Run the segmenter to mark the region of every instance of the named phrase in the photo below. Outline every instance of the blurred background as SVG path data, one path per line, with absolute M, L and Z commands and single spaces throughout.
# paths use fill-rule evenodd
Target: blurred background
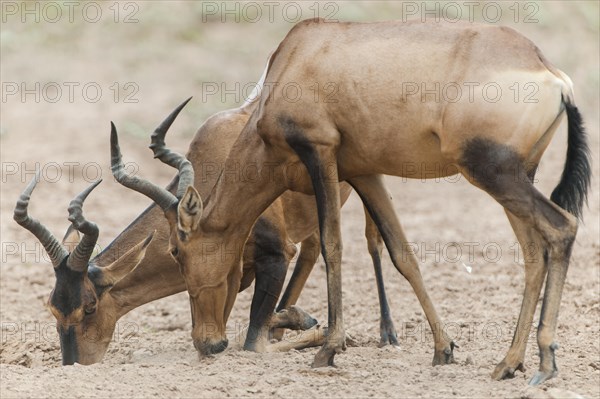
M 69 200 L 91 181 L 104 176 L 104 182 L 86 201 L 86 215 L 100 224 L 100 247 L 104 247 L 148 205 L 147 199 L 114 183 L 109 168 L 109 122 L 114 120 L 119 130 L 124 158 L 139 174 L 163 185 L 174 175 L 171 169 L 152 159 L 148 146 L 150 133 L 173 108 L 189 96 L 195 96 L 170 130 L 168 146 L 183 153 L 200 124 L 213 113 L 240 105 L 262 73 L 269 55 L 297 21 L 318 16 L 329 20 L 363 21 L 423 19 L 466 20 L 511 26 L 532 40 L 555 66 L 567 73 L 574 82 L 576 102 L 585 119 L 594 156 L 594 186 L 579 234 L 567 286 L 563 324 L 581 326 L 584 335 L 573 346 L 584 358 L 569 367 L 582 363 L 581 382 L 586 384 L 585 392 L 596 392 L 600 372 L 584 369 L 598 354 L 598 325 L 584 321 L 598 317 L 599 230 L 598 157 L 600 60 L 599 29 L 599 5 L 598 1 L 456 2 L 435 1 L 237 2 L 149 1 L 57 2 L 3 1 L 0 40 L 2 99 L 0 105 L 0 156 L 2 167 L 0 218 L 2 249 L 0 273 L 0 316 L 3 321 L 53 320 L 43 306 L 53 284 L 51 268 L 34 252 L 34 237 L 11 221 L 14 203 L 38 163 L 44 177 L 33 196 L 30 211 L 60 237 L 67 227 L 66 210 Z M 501 208 L 483 193 L 463 181 L 420 182 L 391 178 L 387 180 L 408 239 L 432 247 L 441 242 L 497 242 L 504 250 L 515 250 L 515 239 Z M 522 286 L 522 269 L 513 268 L 512 256 L 488 266 L 478 251 L 472 274 L 466 274 L 460 265 L 448 265 L 437 259 L 424 259 L 420 267 L 441 313 L 451 320 L 503 320 L 509 332 L 517 314 Z M 372 338 L 378 336 L 377 300 L 363 234 L 364 225 L 360 201 L 353 195 L 343 212 L 346 306 L 350 306 L 347 319 L 350 331 L 360 330 Z M 162 302 L 130 316 L 150 330 L 180 337 L 180 345 L 189 350 L 187 297 L 183 293 L 171 302 Z M 549 195 L 562 171 L 566 147 L 566 123 L 562 124 L 538 170 L 539 188 Z M 423 321 L 410 289 L 386 260 L 385 271 L 389 290 L 404 294 L 390 297 L 395 320 Z M 306 289 L 310 292 L 300 304 L 322 321 L 326 319 L 323 268 L 317 268 Z M 12 342 L 2 354 L 2 363 L 18 363 L 25 344 Z M 507 333 L 485 358 L 488 369 L 507 347 L 511 337 Z M 232 319 L 247 321 L 250 293 L 242 294 Z M 57 343 L 50 345 L 48 364 L 58 363 Z M 583 312 L 576 302 L 593 313 L 578 318 Z M 166 328 L 167 323 L 178 324 L 175 332 Z M 499 295 L 486 296 L 504 285 Z M 414 350 L 429 348 L 429 341 Z M 163 318 L 164 311 L 178 316 Z M 469 308 L 484 303 L 485 309 Z M 298 361 L 308 363 L 308 354 Z M 475 297 L 475 304 L 464 304 Z M 489 396 L 491 391 L 476 391 Z
M 10 212 L 14 196 L 4 199 L 15 178 L 21 183 L 36 162 L 58 162 L 64 174 L 66 162 L 81 163 L 70 167 L 75 171 L 91 160 L 103 168 L 107 167 L 109 120 L 115 121 L 124 140 L 134 142 L 133 151 L 140 151 L 139 163 L 148 158 L 145 148 L 150 130 L 176 105 L 189 96 L 195 96 L 170 133 L 170 140 L 180 140 L 182 151 L 202 122 L 213 113 L 239 105 L 262 74 L 268 56 L 297 21 L 316 16 L 331 20 L 371 21 L 393 19 L 462 19 L 512 26 L 535 42 L 551 62 L 570 76 L 574 82 L 577 104 L 583 112 L 595 149 L 598 143 L 599 73 L 599 3 L 595 1 L 461 2 L 342 1 L 338 2 L 200 2 L 184 1 L 100 2 L 7 2 L 2 2 L 1 55 L 2 97 L 0 131 L 2 168 L 2 234 L 8 233 L 6 219 Z M 559 134 L 553 143 L 563 148 L 567 138 Z M 97 167 L 88 165 L 85 175 L 91 180 Z

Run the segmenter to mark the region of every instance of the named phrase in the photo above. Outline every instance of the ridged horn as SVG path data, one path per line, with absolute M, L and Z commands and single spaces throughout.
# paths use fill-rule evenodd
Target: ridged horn
M 194 181 L 194 171 L 191 163 L 186 157 L 167 148 L 165 144 L 165 137 L 168 130 L 180 112 L 192 98 L 191 96 L 175 109 L 154 131 L 151 136 L 151 143 L 149 147 L 153 152 L 154 156 L 166 164 L 171 166 L 179 171 L 179 179 L 178 188 L 176 194 L 176 198 L 180 198 L 184 195 L 188 185 L 193 185 Z
M 48 254 L 54 267 L 58 267 L 64 258 L 68 256 L 68 252 L 52 234 L 50 231 L 37 220 L 29 216 L 27 210 L 31 195 L 40 177 L 40 172 L 38 171 L 33 179 L 21 194 L 17 202 L 14 212 L 14 220 L 20 225 L 34 234 L 43 246 Z
M 192 185 L 194 181 L 194 172 L 191 162 L 183 155 L 170 151 L 165 145 L 164 139 L 168 130 L 180 112 L 191 99 L 190 97 L 175 109 L 155 130 L 151 136 L 151 143 L 150 147 L 154 153 L 154 157 L 175 168 L 179 171 L 179 182 L 176 196 L 165 189 L 146 180 L 135 176 L 128 176 L 125 170 L 118 141 L 118 135 L 115 125 L 111 121 L 111 168 L 113 175 L 119 183 L 150 198 L 165 211 L 178 202 L 178 198 L 183 196 L 188 185 Z
M 177 198 L 171 193 L 163 188 L 156 185 L 144 179 L 133 176 L 129 176 L 125 170 L 119 145 L 117 131 L 115 125 L 111 121 L 111 171 L 116 180 L 122 185 L 147 196 L 163 209 L 163 211 L 167 210 L 173 204 L 177 203 Z
M 82 208 L 85 200 L 89 194 L 102 181 L 101 179 L 93 183 L 78 195 L 70 202 L 68 210 L 69 214 L 68 219 L 73 225 L 76 230 L 83 234 L 82 238 L 67 260 L 67 266 L 73 270 L 83 272 L 87 272 L 88 263 L 97 242 L 99 234 L 99 229 L 96 224 L 85 219 Z

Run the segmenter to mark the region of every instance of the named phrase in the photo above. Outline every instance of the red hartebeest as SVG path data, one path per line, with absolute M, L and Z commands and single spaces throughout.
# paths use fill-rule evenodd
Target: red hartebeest
M 323 256 L 327 266 L 329 329 L 328 339 L 316 356 L 313 366 L 332 365 L 334 356 L 345 348 L 341 287 L 341 246 L 339 181 L 347 181 L 356 189 L 376 223 L 398 271 L 408 279 L 422 305 L 435 337 L 434 364 L 451 363 L 453 343 L 441 333 L 441 322 L 424 287 L 414 254 L 402 255 L 404 236 L 379 175 L 387 174 L 413 178 L 431 178 L 460 173 L 503 206 L 521 245 L 536 244 L 543 256 L 526 259 L 526 282 L 524 296 L 513 344 L 492 375 L 497 379 L 513 376 L 516 369 L 522 369 L 528 332 L 544 279 L 546 286 L 537 337 L 540 354 L 540 367 L 529 383 L 538 384 L 556 374 L 554 338 L 560 301 L 577 224 L 590 181 L 590 158 L 581 119 L 573 97 L 572 83 L 566 75 L 551 65 L 533 43 L 510 28 L 461 22 L 455 23 L 388 22 L 374 23 L 328 23 L 320 19 L 301 22 L 290 31 L 271 58 L 259 103 L 229 154 L 225 167 L 250 164 L 258 165 L 258 178 L 251 181 L 232 180 L 222 175 L 208 197 L 200 195 L 191 184 L 176 197 L 161 190 L 150 191 L 135 186 L 162 206 L 171 228 L 171 249 L 181 268 L 190 297 L 193 325 L 192 338 L 201 355 L 224 348 L 226 320 L 239 287 L 241 251 L 227 258 L 228 248 L 241 248 L 258 216 L 287 189 L 316 195 Z M 568 117 L 569 143 L 563 176 L 549 200 L 531 184 L 538 164 L 564 114 Z M 468 88 L 467 93 L 451 97 L 403 92 L 403 82 L 427 88 L 451 85 Z M 533 84 L 537 90 L 535 101 L 517 101 L 505 92 L 515 85 Z M 285 91 L 291 81 L 303 95 L 291 102 Z M 162 161 L 178 168 L 185 161 L 162 158 L 159 147 L 153 148 Z M 504 90 L 505 95 L 491 96 L 488 84 Z M 202 252 L 210 244 L 212 257 Z
M 56 318 L 61 345 L 63 364 L 91 364 L 101 361 L 111 341 L 117 321 L 128 312 L 144 304 L 185 290 L 185 282 L 177 269 L 177 265 L 167 251 L 169 228 L 159 207 L 152 205 L 138 217 L 107 247 L 91 260 L 91 252 L 76 256 L 81 260 L 76 268 L 62 262 L 79 241 L 78 229 L 70 228 L 61 244 L 39 223 L 24 222 L 23 216 L 35 182 L 25 190 L 15 213 L 15 219 L 39 238 L 49 253 L 55 268 L 56 282 L 47 305 Z M 242 280 L 239 290 L 245 290 L 256 278 L 255 291 L 252 301 L 249 332 L 244 347 L 250 351 L 281 350 L 313 344 L 322 338 L 322 329 L 290 342 L 266 346 L 267 328 L 281 326 L 297 329 L 307 329 L 316 321 L 294 306 L 319 254 L 317 216 L 313 197 L 290 192 L 263 214 L 256 224 L 245 248 Z M 196 167 L 211 166 L 211 173 L 205 173 L 197 187 L 203 195 L 208 195 L 231 147 L 247 121 L 255 104 L 250 102 L 238 108 L 221 112 L 210 117 L 199 129 L 191 143 L 187 156 Z M 367 240 L 374 264 L 380 299 L 381 318 L 380 323 L 381 345 L 389 344 L 397 345 L 396 333 L 391 318 L 382 279 L 380 258 L 383 242 L 367 214 Z M 297 265 L 273 318 L 270 317 L 281 292 L 288 264 L 295 252 L 294 242 L 302 242 Z M 341 184 L 341 196 L 347 198 L 351 189 L 347 184 Z M 176 187 L 177 177 L 168 187 L 171 191 Z M 156 230 L 153 240 L 148 236 Z M 280 336 L 282 330 L 275 330 L 276 335 Z

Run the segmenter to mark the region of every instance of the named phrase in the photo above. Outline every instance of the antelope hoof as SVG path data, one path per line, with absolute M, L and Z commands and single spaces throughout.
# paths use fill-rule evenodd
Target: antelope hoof
M 537 371 L 535 375 L 533 376 L 529 382 L 530 387 L 531 386 L 535 386 L 540 384 L 556 376 L 557 372 L 556 370 L 555 370 L 549 372 L 539 370 L 541 371 Z
M 261 337 L 257 337 L 253 339 L 247 336 L 246 340 L 245 340 L 243 348 L 245 351 L 249 351 L 258 353 L 262 353 L 266 352 L 266 344 L 265 340 Z
M 380 342 L 378 346 L 380 348 L 385 346 L 389 344 L 396 347 L 400 347 L 397 338 L 397 334 L 393 324 L 390 320 L 386 322 L 382 322 L 380 328 Z
M 317 368 L 330 366 L 334 367 L 334 356 L 342 351 L 341 349 L 330 348 L 324 345 L 315 356 L 314 360 L 311 366 L 313 368 Z
M 557 375 L 558 371 L 555 360 L 555 351 L 560 347 L 555 343 L 551 343 L 549 346 L 540 348 L 540 370 L 533 376 L 529 382 L 529 385 L 533 386 L 541 384 L 547 380 L 552 378 Z
M 450 364 L 456 363 L 454 359 L 453 353 L 454 347 L 458 348 L 458 344 L 457 346 L 452 340 L 447 347 L 441 350 L 435 350 L 434 357 L 432 363 L 433 366 L 441 365 Z
M 331 366 L 335 366 L 334 363 L 334 356 L 346 350 L 345 334 L 343 332 L 340 338 L 336 339 L 337 338 L 331 336 L 327 336 L 327 340 L 326 342 L 315 356 L 314 360 L 311 367 L 315 368 Z M 326 334 L 329 335 L 329 330 L 326 330 Z
M 491 375 L 492 379 L 499 381 L 506 379 L 511 379 L 515 377 L 515 372 L 518 370 L 525 373 L 525 369 L 522 361 L 513 362 L 513 363 L 504 360 L 498 364 L 495 369 Z

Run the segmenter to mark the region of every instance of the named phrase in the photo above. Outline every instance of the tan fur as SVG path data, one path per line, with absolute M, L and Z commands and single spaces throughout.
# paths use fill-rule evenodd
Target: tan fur
M 398 260 L 403 234 L 384 191 L 378 182 L 378 175 L 387 174 L 412 178 L 431 178 L 462 173 L 474 184 L 485 190 L 523 222 L 534 229 L 554 255 L 553 264 L 568 262 L 566 243 L 573 239 L 577 227 L 573 217 L 540 195 L 526 179 L 525 172 L 521 169 L 518 181 L 510 180 L 508 170 L 524 160 L 538 160 L 554 132 L 558 115 L 563 111 L 562 98 L 572 99 L 572 85 L 565 75 L 549 65 L 532 42 L 509 28 L 466 23 L 383 22 L 379 23 L 327 23 L 321 20 L 299 22 L 289 33 L 272 56 L 265 83 L 258 105 L 229 154 L 225 166 L 258 164 L 260 175 L 254 182 L 220 180 L 207 198 L 203 196 L 205 208 L 193 240 L 177 244 L 183 252 L 198 254 L 207 242 L 223 253 L 229 248 L 237 248 L 245 241 L 256 218 L 287 189 L 311 194 L 317 186 L 322 249 L 328 269 L 329 333 L 323 347 L 314 360 L 316 366 L 333 365 L 333 356 L 345 348 L 341 295 L 341 235 L 338 209 L 341 199 L 337 182 L 347 180 L 355 186 L 373 215 L 379 218 L 378 228 L 390 238 L 388 246 L 397 268 L 411 283 L 427 315 L 435 340 L 434 364 L 452 362 L 452 343 L 437 330 L 441 323 L 425 290 L 416 262 L 402 263 Z M 184 275 L 192 300 L 193 338 L 198 347 L 215 344 L 223 339 L 228 307 L 216 307 L 212 315 L 197 310 L 208 302 L 202 289 L 214 283 L 206 275 L 223 277 L 237 268 L 241 256 L 239 252 L 227 258 L 188 257 Z M 499 188 L 488 185 L 469 169 L 467 164 L 470 145 L 483 138 L 507 151 L 487 154 L 506 161 Z M 548 325 L 537 336 L 543 358 L 537 383 L 551 376 L 550 343 L 554 333 L 565 267 L 560 265 L 546 297 Z M 403 96 L 401 83 L 412 83 L 433 87 L 437 84 L 476 82 L 472 95 L 467 91 L 455 101 L 428 96 Z M 509 87 L 516 83 L 521 87 L 532 82 L 537 86 L 536 102 L 515 101 Z M 332 101 L 316 101 L 311 91 L 316 82 L 321 87 L 333 82 L 336 91 Z M 304 95 L 297 101 L 287 101 L 284 89 L 291 82 L 300 86 Z M 486 100 L 484 88 L 488 82 L 501 87 L 503 95 L 495 101 Z M 536 281 L 526 293 L 527 301 L 535 301 Z M 292 178 L 286 173 L 290 168 L 306 171 Z M 203 327 L 205 322 L 218 327 L 208 332 Z M 525 310 L 523 320 L 531 318 L 531 310 Z M 522 347 L 514 347 L 511 353 L 521 353 Z
M 80 364 L 91 364 L 101 361 L 112 338 L 117 321 L 128 312 L 144 304 L 186 290 L 185 282 L 178 270 L 178 266 L 167 251 L 170 236 L 169 228 L 159 207 L 152 206 L 140 218 L 117 237 L 111 246 L 97 256 L 92 263 L 103 270 L 101 284 L 113 286 L 96 299 L 92 283 L 86 278 L 83 295 L 92 296 L 97 300 L 96 311 L 92 314 L 85 315 L 82 307 L 66 318 L 48 304 L 50 311 L 57 319 L 57 323 L 64 326 L 76 325 L 76 335 L 81 338 L 90 337 L 95 339 L 78 339 L 79 360 Z M 206 197 L 215 183 L 231 146 L 238 137 L 250 114 L 247 105 L 242 108 L 225 111 L 212 116 L 198 131 L 190 144 L 187 156 L 196 168 L 196 186 L 200 194 Z M 286 247 L 290 261 L 295 254 L 295 244 L 311 238 L 317 227 L 317 221 L 314 198 L 300 193 L 288 193 L 267 210 L 265 216 L 281 231 L 290 236 L 284 239 L 290 244 Z M 246 246 L 240 290 L 247 288 L 254 279 L 255 264 L 252 256 L 254 243 L 250 240 Z M 286 307 L 294 305 L 303 287 L 305 280 L 301 280 L 289 286 L 296 294 Z M 70 229 L 63 243 L 75 247 L 79 241 L 77 231 Z M 344 183 L 341 187 L 345 199 L 350 195 L 351 188 Z M 143 246 L 146 236 L 155 229 L 153 241 Z M 310 264 L 304 264 L 297 269 L 306 269 L 308 276 L 316 259 Z M 303 251 L 313 250 L 309 244 Z M 268 346 L 258 346 L 266 351 Z

